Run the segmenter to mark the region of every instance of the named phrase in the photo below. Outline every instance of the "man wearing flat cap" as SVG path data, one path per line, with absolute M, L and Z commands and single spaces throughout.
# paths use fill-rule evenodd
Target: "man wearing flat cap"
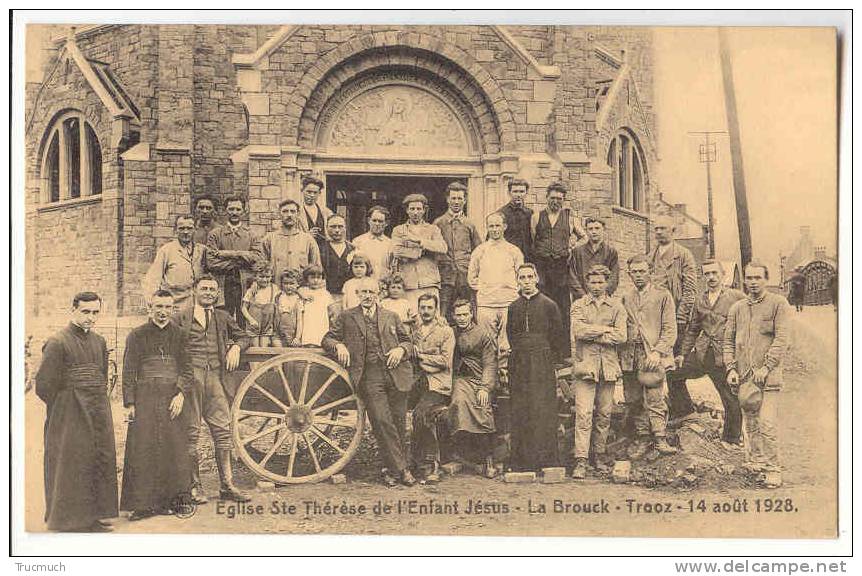
M 418 310 L 418 299 L 422 294 L 433 293 L 439 299 L 439 291 L 441 279 L 436 260 L 438 254 L 446 254 L 448 249 L 439 227 L 425 221 L 428 205 L 428 199 L 423 194 L 409 194 L 402 201 L 408 216 L 408 221 L 395 227 L 392 234 L 393 246 L 393 255 L 397 269 L 405 280 L 405 295 L 414 310 Z

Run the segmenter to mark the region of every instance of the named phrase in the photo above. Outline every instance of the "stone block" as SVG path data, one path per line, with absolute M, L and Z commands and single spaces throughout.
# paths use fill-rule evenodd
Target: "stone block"
M 611 475 L 613 483 L 625 483 L 630 481 L 631 475 L 631 462 L 626 460 L 620 460 L 615 462 Z
M 335 474 L 329 478 L 331 483 L 336 485 L 341 484 L 346 484 L 347 482 L 347 478 L 345 474 Z
M 241 69 L 237 71 L 237 84 L 240 90 L 244 92 L 261 92 L 261 71 L 254 69 Z
M 264 492 L 271 491 L 275 489 L 275 483 L 270 481 L 266 481 L 258 480 L 256 486 L 258 491 Z
M 463 470 L 463 464 L 459 462 L 450 462 L 441 466 L 441 470 L 448 475 L 455 475 L 459 473 Z
M 534 483 L 536 480 L 536 476 L 535 472 L 508 472 L 504 474 L 504 481 L 507 483 Z
M 244 93 L 242 99 L 248 110 L 249 115 L 269 115 L 269 95 L 257 93 Z
M 540 102 L 553 102 L 555 98 L 556 87 L 556 83 L 552 81 L 533 81 L 533 99 Z
M 552 110 L 552 103 L 548 102 L 527 102 L 527 124 L 547 124 L 549 116 Z
M 487 49 L 481 49 L 476 51 L 476 60 L 480 62 L 489 62 L 494 60 L 494 51 Z
M 542 483 L 546 484 L 561 483 L 565 480 L 565 468 L 561 467 L 549 467 L 542 469 Z

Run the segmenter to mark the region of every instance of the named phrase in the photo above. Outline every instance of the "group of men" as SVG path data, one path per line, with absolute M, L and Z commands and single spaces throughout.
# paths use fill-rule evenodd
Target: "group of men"
M 347 242 L 344 219 L 317 203 L 324 182 L 310 177 L 302 180 L 302 204 L 289 199 L 280 203 L 281 228 L 256 239 L 243 222 L 246 201 L 234 196 L 225 202 L 226 224 L 215 225 L 216 201 L 206 196 L 195 201 L 195 217 L 176 218 L 176 239 L 161 247 L 143 283 L 151 317 L 128 336 L 123 369 L 123 393 L 130 420 L 120 509 L 133 511 L 133 519 L 171 510 L 178 495 L 187 494 L 196 505 L 205 503 L 198 472 L 197 446 L 202 420 L 211 429 L 221 483 L 220 497 L 238 501 L 249 499 L 233 485 L 229 409 L 230 383 L 224 374 L 237 368 L 245 339 L 239 302 L 254 264 L 263 260 L 276 274 L 321 264 L 334 297 L 349 276 L 349 253 L 360 249 L 372 264 L 373 275 L 359 280 L 357 294 L 360 304 L 335 316 L 321 346 L 347 368 L 354 386 L 364 399 L 383 462 L 382 479 L 388 485 L 438 481 L 440 461 L 474 447 L 489 477 L 497 472 L 492 454 L 495 429 L 494 392 L 500 385 L 501 366 L 507 366 L 511 418 L 509 468 L 520 472 L 560 465 L 556 370 L 570 362 L 574 379 L 574 478 L 584 478 L 589 458 L 598 466 L 607 462 L 606 443 L 615 391 L 622 388 L 635 436 L 630 456 L 641 457 L 652 444 L 662 454 L 676 451 L 666 439 L 668 416 L 682 418 L 695 411 L 684 379 L 705 374 L 711 376 L 725 408 L 724 441 L 740 444 L 743 419 L 752 466 L 778 471 L 775 435 L 776 393 L 781 383 L 780 364 L 787 341 L 786 300 L 765 290 L 766 267 L 753 262 L 744 269 L 748 295 L 725 287 L 720 262 L 704 262 L 705 291 L 699 294 L 693 255 L 673 239 L 673 222 L 661 217 L 654 224 L 656 247 L 626 261 L 632 287 L 620 290 L 618 253 L 606 237 L 604 221 L 594 217 L 580 218 L 564 206 L 566 186 L 555 182 L 546 189 L 547 207 L 535 214 L 524 202 L 530 184 L 520 179 L 509 183 L 510 203 L 487 217 L 484 241 L 465 213 L 467 190 L 459 181 L 447 186 L 448 211 L 432 223 L 425 222 L 429 201 L 418 193 L 404 197 L 407 219 L 387 238 L 388 210 L 376 206 L 368 211 L 369 232 Z M 104 392 L 107 364 L 105 341 L 91 330 L 102 305 L 97 295 L 87 291 L 74 297 L 71 324 L 46 342 L 36 390 L 49 409 L 45 429 L 46 521 L 55 530 L 110 530 L 102 520 L 118 514 L 112 417 Z M 398 272 L 419 320 L 408 331 L 399 315 L 379 305 L 380 278 Z M 412 451 L 407 452 L 407 410 L 413 409 Z

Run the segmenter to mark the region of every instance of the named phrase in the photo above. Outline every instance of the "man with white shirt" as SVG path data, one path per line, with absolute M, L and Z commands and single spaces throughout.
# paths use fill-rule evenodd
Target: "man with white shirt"
M 384 234 L 390 215 L 388 209 L 382 206 L 372 206 L 368 212 L 369 231 L 357 237 L 352 241 L 354 248 L 367 256 L 371 260 L 373 270 L 372 277 L 379 280 L 388 276 L 390 272 L 392 249 L 392 240 Z
M 319 198 L 324 188 L 324 182 L 316 177 L 306 176 L 301 179 L 302 211 L 297 222 L 299 229 L 310 234 L 320 246 L 326 239 L 326 222 L 333 213 L 329 208 L 319 203 Z
M 225 201 L 227 220 L 224 225 L 217 227 L 210 232 L 207 241 L 208 249 L 207 270 L 215 275 L 219 281 L 224 301 L 224 309 L 244 327 L 244 318 L 241 312 L 242 297 L 248 284 L 253 278 L 252 269 L 258 259 L 254 251 L 257 239 L 242 221 L 246 211 L 246 202 L 242 196 L 232 196 Z
M 518 298 L 517 270 L 524 262 L 523 254 L 515 245 L 505 240 L 506 220 L 502 213 L 494 212 L 485 219 L 488 239 L 473 251 L 468 268 L 468 280 L 470 287 L 477 291 L 477 324 L 485 328 L 494 338 L 501 356 L 505 356 L 509 348 L 506 332 L 508 306 Z
M 251 499 L 234 486 L 232 471 L 232 446 L 230 404 L 234 391 L 227 387 L 226 373 L 236 369 L 239 364 L 241 349 L 247 345 L 239 325 L 223 310 L 213 308 L 219 296 L 219 285 L 213 276 L 206 274 L 196 279 L 194 291 L 195 302 L 177 315 L 174 320 L 183 333 L 192 367 L 193 381 L 183 408 L 183 414 L 187 421 L 188 447 L 193 473 L 192 499 L 195 504 L 203 504 L 208 501 L 201 491 L 197 446 L 201 428 L 201 419 L 207 423 L 212 436 L 221 486 L 220 499 L 246 502 Z

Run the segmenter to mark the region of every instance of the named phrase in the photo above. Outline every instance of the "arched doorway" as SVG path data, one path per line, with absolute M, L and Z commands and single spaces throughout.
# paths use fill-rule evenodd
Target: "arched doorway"
M 286 184 L 289 190 L 302 173 L 313 173 L 326 181 L 328 206 L 347 217 L 350 238 L 365 232 L 367 208 L 380 203 L 390 209 L 394 225 L 403 221 L 402 198 L 412 192 L 424 193 L 430 200 L 429 221 L 446 211 L 445 188 L 452 180 L 465 183 L 468 189 L 467 214 L 482 229 L 485 215 L 506 202 L 505 180 L 517 172 L 517 156 L 500 152 L 501 135 L 493 107 L 467 72 L 435 55 L 406 47 L 400 47 L 386 52 L 387 63 L 381 64 L 379 50 L 372 49 L 350 57 L 326 73 L 308 97 L 298 122 L 296 160 L 286 162 Z

